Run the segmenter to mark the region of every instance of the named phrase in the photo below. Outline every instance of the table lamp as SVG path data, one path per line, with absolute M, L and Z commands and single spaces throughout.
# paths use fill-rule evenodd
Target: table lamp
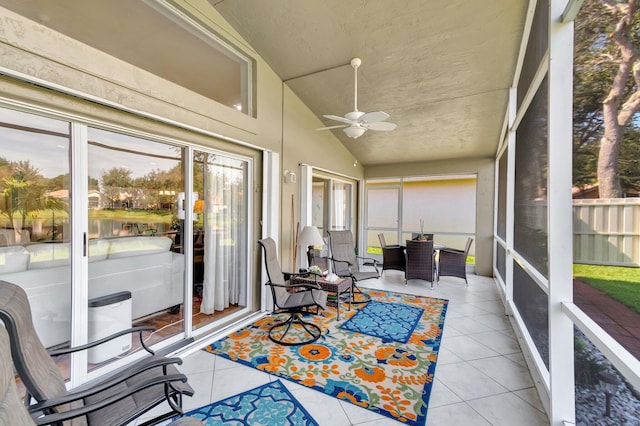
M 324 241 L 317 227 L 315 226 L 304 226 L 298 238 L 298 243 L 300 247 L 305 247 L 307 254 L 307 259 L 309 262 L 309 247 L 312 246 L 324 245 Z

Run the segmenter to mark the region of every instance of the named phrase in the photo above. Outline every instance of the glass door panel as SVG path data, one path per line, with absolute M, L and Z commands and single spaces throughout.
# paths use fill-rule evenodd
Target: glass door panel
M 247 307 L 248 297 L 248 263 L 247 256 L 248 204 L 249 184 L 248 177 L 249 163 L 245 161 L 203 151 L 194 151 L 193 161 L 194 175 L 194 192 L 197 196 L 193 206 L 194 218 L 193 231 L 194 309 L 193 328 L 198 329 L 219 319 Z
M 71 318 L 70 199 L 70 123 L 23 112 L 0 108 L 0 231 L 0 279 L 21 286 L 27 293 L 37 334 L 47 348 L 56 348 L 68 346 L 71 334 Z M 58 362 L 65 377 L 69 377 L 69 357 L 59 357 Z
M 88 128 L 88 168 L 89 190 L 88 197 L 89 281 L 89 341 L 123 327 L 147 325 L 154 326 L 157 330 L 144 336 L 147 344 L 153 344 L 183 333 L 184 327 L 182 306 L 184 298 L 185 257 L 180 248 L 183 240 L 177 206 L 178 194 L 184 191 L 183 149 L 172 145 L 94 128 Z M 99 364 L 120 355 L 136 342 L 128 337 L 114 351 L 89 354 L 89 364 Z
M 385 242 L 390 245 L 399 244 L 403 244 L 399 240 L 399 209 L 400 187 L 368 187 L 367 192 L 367 255 L 372 256 L 381 261 L 382 257 L 381 245 L 379 241 L 378 234 L 383 233 L 385 237 Z

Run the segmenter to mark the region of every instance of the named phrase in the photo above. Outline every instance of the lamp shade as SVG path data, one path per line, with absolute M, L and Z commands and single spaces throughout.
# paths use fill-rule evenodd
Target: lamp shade
M 298 238 L 298 244 L 303 247 L 313 246 L 320 245 L 324 245 L 324 241 L 317 227 L 315 226 L 305 226 L 300 234 Z

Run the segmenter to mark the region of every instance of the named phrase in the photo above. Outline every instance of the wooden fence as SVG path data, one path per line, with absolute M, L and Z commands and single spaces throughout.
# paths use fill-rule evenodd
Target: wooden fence
M 574 263 L 626 266 L 640 267 L 640 198 L 622 198 L 618 199 L 587 199 L 573 200 L 574 231 Z

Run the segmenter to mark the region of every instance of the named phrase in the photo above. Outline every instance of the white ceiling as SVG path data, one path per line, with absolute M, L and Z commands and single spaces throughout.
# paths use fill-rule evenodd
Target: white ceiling
M 383 164 L 469 157 L 491 157 L 495 154 L 505 116 L 509 88 L 513 82 L 528 5 L 528 0 L 358 0 L 325 0 L 319 1 L 281 0 L 208 0 L 250 44 L 313 112 L 320 118 L 325 114 L 343 115 L 354 109 L 353 68 L 348 64 L 353 57 L 362 58 L 362 64 L 358 70 L 358 110 L 367 112 L 382 110 L 392 115 L 389 120 L 399 126 L 392 132 L 367 132 L 357 140 L 347 138 L 341 129 L 332 130 L 363 165 Z M 323 119 L 327 126 L 340 123 Z
M 362 64 L 358 71 L 358 110 L 366 112 L 384 110 L 398 126 L 393 132 L 367 132 L 358 139 L 348 139 L 340 129 L 332 131 L 364 166 L 369 165 L 494 156 L 504 120 L 509 88 L 512 84 L 528 5 L 528 0 L 238 0 L 208 0 L 249 43 L 309 108 L 321 119 L 324 114 L 342 115 L 354 109 L 353 68 L 348 64 L 353 57 L 362 58 Z M 193 52 L 194 43 L 184 41 L 185 47 L 175 46 L 178 27 L 161 22 L 147 1 L 117 0 L 0 0 L 0 5 L 109 53 L 147 69 L 162 68 L 166 78 L 199 92 L 218 89 L 197 86 L 199 81 L 211 83 L 211 79 L 196 73 L 220 63 L 211 53 Z M 170 62 L 179 66 L 167 67 L 166 50 L 153 51 L 174 44 Z M 210 59 L 206 66 L 190 66 L 189 61 L 202 62 L 204 57 Z M 323 119 L 326 126 L 340 123 Z M 230 67 L 228 72 L 237 75 L 237 71 Z

